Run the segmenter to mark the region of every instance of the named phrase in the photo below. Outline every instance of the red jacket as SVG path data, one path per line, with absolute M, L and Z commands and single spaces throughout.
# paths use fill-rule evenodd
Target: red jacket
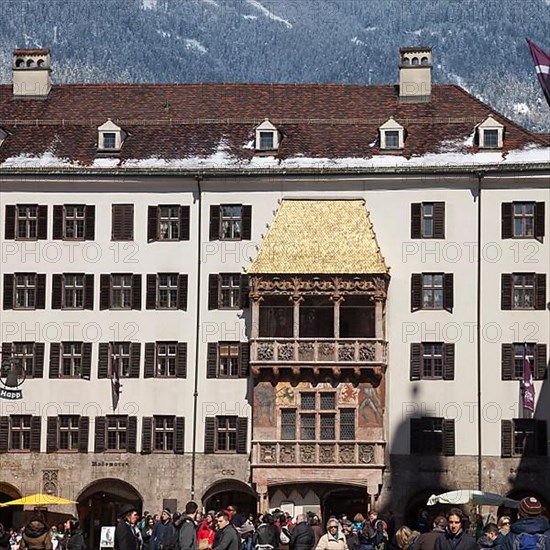
M 209 545 L 212 546 L 215 536 L 215 532 L 213 528 L 209 527 L 205 520 L 200 526 L 197 531 L 197 541 L 199 542 L 204 539 L 208 539 Z

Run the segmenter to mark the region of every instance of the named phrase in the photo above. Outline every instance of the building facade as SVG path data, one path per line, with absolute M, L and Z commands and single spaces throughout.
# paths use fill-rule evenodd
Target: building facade
M 2 398 L 0 402 L 1 501 L 40 491 L 73 499 L 95 545 L 100 526 L 111 523 L 119 505 L 130 500 L 144 510 L 181 509 L 191 497 L 207 509 L 236 504 L 242 511 L 282 507 L 294 513 L 311 510 L 326 514 L 379 508 L 410 522 L 430 494 L 458 488 L 476 488 L 514 496 L 533 492 L 548 502 L 548 430 L 550 400 L 547 380 L 548 311 L 550 160 L 549 137 L 528 132 L 455 86 L 431 84 L 431 49 L 400 50 L 400 86 L 302 85 L 51 85 L 48 50 L 14 51 L 14 86 L 0 86 L 0 194 L 2 269 Z M 535 411 L 526 411 L 522 388 L 527 363 L 534 373 Z M 3 512 L 3 524 L 19 521 L 21 511 Z

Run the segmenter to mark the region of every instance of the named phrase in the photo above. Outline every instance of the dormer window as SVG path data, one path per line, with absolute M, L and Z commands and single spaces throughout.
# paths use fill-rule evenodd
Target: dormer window
M 394 150 L 400 150 L 404 148 L 405 130 L 401 125 L 391 117 L 388 121 L 383 124 L 379 129 L 380 135 L 380 149 L 389 151 Z
M 281 138 L 280 133 L 277 128 L 267 118 L 266 120 L 255 129 L 255 149 L 258 151 L 275 151 L 278 149 Z
M 108 121 L 98 128 L 98 151 L 109 153 L 118 152 L 121 150 L 126 134 L 123 130 L 109 119 Z
M 490 116 L 478 126 L 478 142 L 480 148 L 493 149 L 500 149 L 503 145 L 503 138 L 504 126 L 493 118 L 494 117 Z

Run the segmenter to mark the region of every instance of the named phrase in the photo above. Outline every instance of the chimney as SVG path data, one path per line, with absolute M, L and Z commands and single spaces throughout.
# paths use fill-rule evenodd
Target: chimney
M 46 98 L 51 90 L 51 82 L 50 78 L 51 70 L 51 58 L 49 49 L 18 49 L 13 51 L 13 96 L 20 98 Z
M 429 102 L 431 98 L 432 53 L 431 47 L 400 48 L 400 73 L 399 96 L 402 101 L 409 102 Z

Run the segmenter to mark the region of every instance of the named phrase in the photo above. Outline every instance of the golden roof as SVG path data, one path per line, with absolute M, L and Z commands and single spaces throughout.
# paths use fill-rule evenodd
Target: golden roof
M 284 199 L 281 204 L 255 259 L 247 272 L 251 274 L 362 274 L 387 273 L 388 269 L 379 248 L 364 200 L 298 200 Z

